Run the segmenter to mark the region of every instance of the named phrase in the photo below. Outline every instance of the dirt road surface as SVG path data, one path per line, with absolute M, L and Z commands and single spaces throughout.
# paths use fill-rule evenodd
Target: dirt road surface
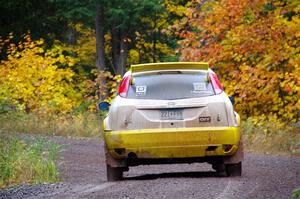
M 258 198 L 270 198 L 274 199 L 289 198 L 293 189 L 300 186 L 300 158 L 270 156 L 266 155 L 246 154 L 243 164 L 243 177 L 217 177 L 215 173 L 208 164 L 188 164 L 158 165 L 131 167 L 129 171 L 124 173 L 124 180 L 119 182 L 106 182 L 106 176 L 104 154 L 102 141 L 98 139 L 70 139 L 57 137 L 52 139 L 62 145 L 63 145 L 62 158 L 59 162 L 59 166 L 61 170 L 62 182 L 56 184 L 34 185 L 23 185 L 16 188 L 5 190 L 0 190 L 0 198 L 27 198 L 31 199 L 50 198 L 58 199 L 63 198 L 118 198 L 127 199 L 135 198 L 139 199 L 148 198 L 170 198 L 174 199 L 201 198 L 209 199 Z

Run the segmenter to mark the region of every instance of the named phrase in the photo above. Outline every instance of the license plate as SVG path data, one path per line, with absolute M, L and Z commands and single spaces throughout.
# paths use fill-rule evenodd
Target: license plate
M 160 115 L 162 120 L 183 120 L 183 113 L 182 109 L 167 109 L 165 110 L 160 110 Z

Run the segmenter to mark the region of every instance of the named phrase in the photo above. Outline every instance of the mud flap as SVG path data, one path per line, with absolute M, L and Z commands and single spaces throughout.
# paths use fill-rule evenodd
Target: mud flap
M 127 162 L 127 160 L 125 159 L 117 159 L 113 158 L 107 149 L 106 144 L 104 147 L 106 162 L 106 164 L 110 166 L 111 167 L 121 167 L 126 168 L 128 167 Z
M 224 156 L 223 159 L 224 163 L 227 164 L 236 164 L 243 161 L 244 159 L 243 143 L 244 142 L 240 141 L 239 144 L 237 152 L 234 155 L 230 156 Z

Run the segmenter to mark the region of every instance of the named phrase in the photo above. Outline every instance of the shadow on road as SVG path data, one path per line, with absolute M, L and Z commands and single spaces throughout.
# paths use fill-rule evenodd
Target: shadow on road
M 212 172 L 210 171 L 208 172 L 178 172 L 168 173 L 152 174 L 148 174 L 139 176 L 129 177 L 124 177 L 124 180 L 151 180 L 161 178 L 192 178 L 215 177 L 219 177 L 219 176 L 216 172 Z

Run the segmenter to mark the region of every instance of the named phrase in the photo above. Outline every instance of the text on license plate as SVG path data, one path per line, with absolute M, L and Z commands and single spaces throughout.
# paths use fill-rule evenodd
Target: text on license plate
M 182 109 L 167 109 L 165 110 L 160 110 L 160 116 L 162 120 L 183 120 L 183 113 Z

